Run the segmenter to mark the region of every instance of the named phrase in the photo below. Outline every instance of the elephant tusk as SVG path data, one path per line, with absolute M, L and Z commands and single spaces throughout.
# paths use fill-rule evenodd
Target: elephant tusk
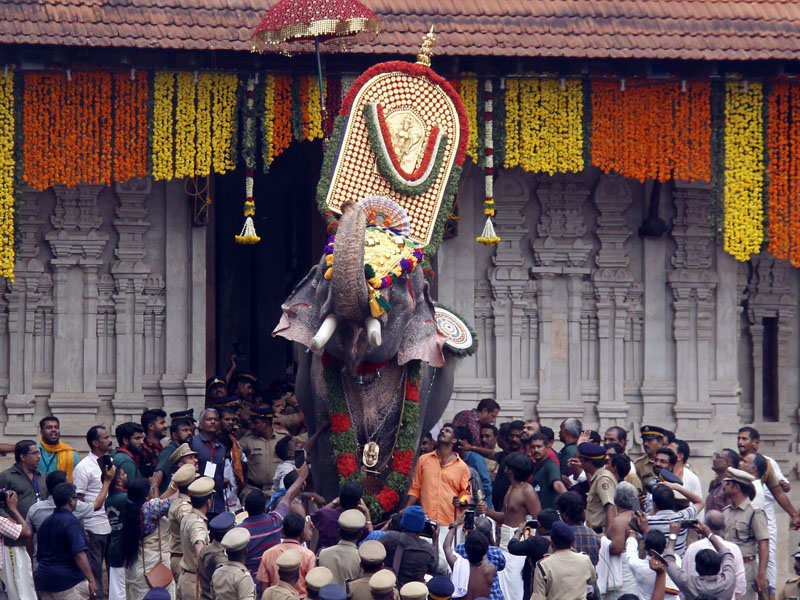
M 366 320 L 366 327 L 368 339 L 370 343 L 373 347 L 380 347 L 382 340 L 381 323 L 375 317 L 368 317 Z
M 337 317 L 332 314 L 327 316 L 314 336 L 311 341 L 310 348 L 312 351 L 317 352 L 323 348 L 334 334 L 337 326 Z

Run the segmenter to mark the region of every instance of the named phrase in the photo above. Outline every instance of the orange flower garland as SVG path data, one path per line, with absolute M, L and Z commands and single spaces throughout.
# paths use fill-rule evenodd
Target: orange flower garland
M 625 86 L 619 81 L 593 81 L 592 86 L 592 132 L 591 147 L 592 163 L 606 172 L 614 171 L 630 178 L 664 181 L 672 178 L 689 181 L 710 181 L 710 84 L 705 82 L 629 83 Z
M 768 148 L 769 204 L 768 208 L 769 234 L 768 250 L 777 258 L 790 261 L 793 266 L 800 267 L 800 178 L 800 154 L 798 150 L 800 142 L 800 87 L 796 82 L 778 81 L 773 84 L 768 101 L 768 128 L 767 132 Z
M 278 156 L 289 147 L 293 140 L 292 129 L 292 97 L 291 92 L 292 80 L 291 76 L 279 75 L 274 76 L 274 108 L 273 112 L 274 118 L 272 150 L 274 158 Z
M 133 78 L 129 73 L 114 73 L 112 77 L 115 99 L 113 117 L 114 150 L 112 154 L 114 177 L 116 181 L 125 181 L 146 175 L 147 131 L 147 112 L 148 80 L 146 72 L 134 72 Z

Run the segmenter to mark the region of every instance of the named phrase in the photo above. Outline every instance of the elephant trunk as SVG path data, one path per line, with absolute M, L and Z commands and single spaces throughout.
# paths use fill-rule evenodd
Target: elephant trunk
M 343 213 L 339 222 L 334 244 L 334 260 L 331 281 L 333 311 L 337 318 L 361 323 L 369 316 L 369 301 L 366 281 L 364 274 L 364 239 L 366 224 L 366 213 L 358 204 L 348 203 L 343 206 Z

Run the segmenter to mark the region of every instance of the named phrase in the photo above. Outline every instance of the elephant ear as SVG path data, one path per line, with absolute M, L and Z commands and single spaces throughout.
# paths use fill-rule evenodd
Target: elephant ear
M 478 343 L 478 339 L 475 332 L 466 320 L 449 308 L 435 301 L 435 318 L 438 334 L 444 338 L 444 344 L 446 349 L 457 356 L 468 356 L 474 354 L 477 349 Z
M 321 286 L 321 274 L 324 267 L 319 264 L 313 267 L 308 273 L 297 285 L 281 306 L 282 315 L 278 323 L 271 333 L 273 337 L 278 336 L 302 344 L 307 347 L 311 346 L 311 341 L 321 323 L 319 307 L 321 302 L 319 296 L 330 292 L 328 286 Z
M 421 297 L 416 298 L 416 303 L 413 315 L 407 325 L 405 333 L 397 355 L 397 363 L 402 365 L 412 360 L 421 360 L 434 367 L 440 367 L 444 365 L 444 356 L 442 350 L 445 340 L 437 331 L 434 313 L 434 304 L 431 298 L 428 282 L 423 280 Z

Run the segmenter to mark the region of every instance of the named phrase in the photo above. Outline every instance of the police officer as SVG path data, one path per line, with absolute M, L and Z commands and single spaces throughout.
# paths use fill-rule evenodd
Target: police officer
M 358 553 L 360 560 L 363 575 L 357 579 L 348 582 L 348 588 L 350 600 L 370 600 L 371 596 L 371 588 L 370 581 L 372 576 L 383 568 L 384 562 L 386 555 L 386 550 L 382 543 L 376 540 L 366 540 L 358 549 Z
M 261 600 L 296 600 L 299 596 L 294 586 L 300 576 L 300 566 L 302 562 L 302 556 L 297 550 L 287 550 L 280 555 L 276 560 L 280 580 L 277 584 L 266 589 L 262 596 Z
M 335 583 L 331 583 L 321 588 L 319 592 L 319 596 L 320 600 L 347 600 L 347 594 L 345 588 Z
M 197 560 L 204 547 L 209 543 L 209 534 L 207 524 L 207 513 L 210 509 L 213 498 L 214 480 L 209 477 L 200 477 L 189 485 L 187 489 L 192 508 L 181 520 L 180 535 L 183 555 L 180 562 L 181 574 L 178 581 L 178 597 L 182 600 L 200 600 L 199 581 L 197 575 Z
M 430 600 L 450 600 L 454 591 L 454 586 L 450 578 L 446 576 L 438 575 L 433 577 L 427 582 L 428 594 Z
M 329 568 L 333 575 L 335 583 L 343 586 L 345 582 L 359 576 L 361 571 L 361 563 L 356 543 L 366 523 L 365 515 L 359 510 L 353 508 L 342 512 L 338 519 L 340 541 L 335 545 L 324 549 L 319 553 L 318 564 Z
M 172 482 L 179 491 L 172 498 L 167 517 L 169 525 L 170 541 L 170 567 L 176 580 L 180 574 L 180 560 L 183 555 L 180 534 L 180 523 L 182 519 L 192 508 L 188 492 L 188 487 L 196 477 L 195 465 L 187 464 L 180 467 L 172 476 Z
M 371 596 L 371 600 L 398 600 L 399 596 L 396 586 L 397 580 L 396 576 L 391 570 L 385 569 L 381 569 L 372 575 L 368 581 L 368 585 Z M 350 600 L 354 600 L 353 595 Z
M 603 530 L 616 514 L 614 503 L 614 496 L 616 488 L 616 480 L 612 473 L 605 468 L 605 449 L 600 445 L 585 441 L 578 446 L 578 457 L 585 472 L 590 481 L 590 487 L 587 495 L 586 518 L 588 526 L 596 531 Z
M 725 519 L 725 539 L 739 545 L 744 563 L 747 586 L 745 593 L 741 598 L 745 600 L 754 600 L 760 596 L 754 589 L 754 584 L 760 592 L 767 593 L 766 569 L 769 555 L 769 534 L 766 515 L 762 509 L 753 507 L 751 501 L 755 496 L 754 477 L 747 472 L 729 467 L 723 480 L 724 491 L 730 503 L 723 511 Z
M 656 426 L 644 425 L 640 430 L 642 438 L 642 444 L 646 454 L 640 458 L 634 463 L 637 475 L 643 485 L 656 477 L 653 467 L 653 461 L 657 450 L 662 447 L 666 446 L 670 437 L 674 438 L 673 434 L 664 428 Z
M 225 550 L 221 543 L 224 536 L 234 525 L 234 514 L 229 512 L 222 512 L 209 521 L 209 532 L 210 542 L 202 551 L 198 559 L 198 572 L 201 600 L 213 600 L 211 585 L 212 576 L 218 567 L 227 561 Z
M 241 494 L 242 501 L 255 489 L 263 491 L 269 500 L 275 471 L 281 460 L 275 452 L 275 447 L 280 439 L 273 431 L 272 421 L 274 415 L 270 409 L 260 408 L 252 412 L 250 424 L 250 429 L 239 441 L 240 446 L 247 458 L 246 469 L 246 483 Z
M 794 575 L 787 579 L 780 593 L 777 598 L 777 600 L 800 600 L 800 550 L 794 554 Z
M 401 600 L 426 600 L 428 595 L 428 589 L 425 583 L 418 581 L 411 581 L 402 586 L 399 592 Z
M 333 583 L 333 575 L 329 569 L 325 567 L 314 567 L 306 573 L 305 579 L 307 591 L 307 597 L 313 600 L 319 597 L 319 593 L 322 588 L 332 583 Z
M 229 529 L 222 539 L 221 543 L 227 554 L 228 561 L 218 567 L 213 574 L 211 582 L 212 595 L 217 600 L 255 600 L 256 594 L 255 585 L 249 571 L 244 563 L 247 553 L 247 548 L 250 541 L 250 534 L 248 530 L 240 527 Z

